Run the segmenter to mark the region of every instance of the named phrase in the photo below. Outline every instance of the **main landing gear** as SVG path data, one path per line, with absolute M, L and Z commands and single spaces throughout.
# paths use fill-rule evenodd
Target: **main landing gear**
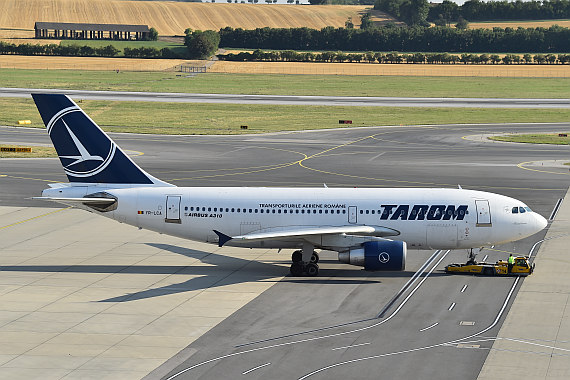
M 290 270 L 291 275 L 298 277 L 303 276 L 314 277 L 318 275 L 319 269 L 318 263 L 319 259 L 318 253 L 314 251 L 314 247 L 310 244 L 304 244 L 303 249 L 293 252 L 292 257 L 292 264 Z

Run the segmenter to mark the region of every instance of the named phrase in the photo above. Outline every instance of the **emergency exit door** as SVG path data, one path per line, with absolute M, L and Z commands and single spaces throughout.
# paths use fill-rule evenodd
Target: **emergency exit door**
M 477 223 L 476 226 L 479 227 L 491 227 L 491 216 L 489 204 L 489 200 L 476 200 Z
M 181 223 L 180 214 L 180 210 L 181 196 L 167 196 L 166 201 L 166 215 L 165 222 L 170 223 Z

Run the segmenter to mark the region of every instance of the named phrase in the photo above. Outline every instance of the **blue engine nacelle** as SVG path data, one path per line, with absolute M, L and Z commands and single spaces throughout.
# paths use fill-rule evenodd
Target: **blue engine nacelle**
M 376 271 L 376 270 L 391 271 L 404 271 L 407 251 L 407 246 L 405 242 L 401 241 L 371 241 L 363 243 L 361 247 L 344 252 L 339 252 L 339 261 L 345 263 L 359 266 L 363 266 L 365 270 Z

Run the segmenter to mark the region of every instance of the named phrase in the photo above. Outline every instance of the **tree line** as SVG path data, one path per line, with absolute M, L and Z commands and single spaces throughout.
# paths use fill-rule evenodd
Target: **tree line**
M 403 27 L 389 27 L 366 29 L 353 29 L 326 27 L 320 30 L 305 28 L 259 28 L 251 30 L 227 28 L 220 29 L 220 46 L 227 48 L 263 49 L 286 50 L 349 51 L 399 51 L 403 52 L 418 51 L 443 52 L 520 52 L 563 53 L 570 52 L 570 29 L 555 25 L 548 28 L 503 28 L 462 30 L 448 27 L 425 27 L 421 26 Z
M 484 2 L 480 0 L 468 0 L 462 6 L 449 0 L 445 0 L 441 3 L 437 4 L 432 4 L 429 9 L 427 20 L 433 22 L 442 20 L 448 24 L 459 20 L 460 17 L 470 21 L 509 20 L 536 20 L 565 19 L 570 18 L 570 0 L 548 0 L 538 1 L 534 0 L 528 1 L 509 1 L 505 0 Z M 377 2 L 396 2 L 400 0 L 377 0 Z
M 16 44 L 0 41 L 0 54 L 29 55 L 58 56 L 100 57 L 116 57 L 121 51 L 111 44 L 106 46 L 97 47 L 74 45 L 67 45 L 47 44 L 43 45 L 37 44 Z M 149 47 L 131 48 L 125 47 L 123 51 L 124 56 L 130 58 L 182 58 L 177 54 L 167 47 L 160 49 Z
M 385 63 L 432 64 L 566 64 L 570 63 L 570 54 L 540 54 L 532 55 L 528 53 L 523 55 L 507 54 L 502 57 L 496 54 L 470 54 L 466 53 L 459 55 L 444 53 L 424 53 L 402 54 L 395 52 L 384 53 L 378 52 L 354 53 L 334 52 L 330 51 L 318 53 L 306 52 L 298 52 L 290 50 L 282 51 L 263 51 L 258 49 L 252 52 L 230 53 L 218 56 L 219 60 L 234 61 L 283 62 L 321 62 L 336 63 L 350 62 Z

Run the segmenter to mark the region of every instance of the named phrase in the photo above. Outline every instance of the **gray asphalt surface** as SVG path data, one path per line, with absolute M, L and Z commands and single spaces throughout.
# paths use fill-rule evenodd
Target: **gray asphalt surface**
M 372 273 L 336 263 L 336 256 L 326 252 L 322 254 L 320 277 L 299 279 L 287 277 L 230 317 L 150 374 L 147 378 L 206 379 L 232 378 L 313 379 L 347 378 L 356 379 L 384 378 L 421 379 L 476 379 L 492 343 L 481 338 L 496 336 L 517 287 L 513 278 L 490 278 L 445 275 L 441 270 L 446 263 L 465 261 L 466 251 L 438 252 L 422 274 L 380 319 L 374 318 L 412 276 L 435 253 L 431 251 L 410 251 L 407 271 L 394 273 Z M 246 136 L 159 136 L 116 134 L 111 135 L 124 149 L 145 153 L 133 159 L 155 176 L 180 186 L 308 186 L 413 187 L 456 187 L 485 190 L 518 198 L 548 218 L 558 199 L 566 193 L 570 180 L 568 168 L 548 165 L 549 160 L 570 160 L 570 147 L 495 143 L 461 138 L 470 135 L 503 132 L 542 132 L 568 129 L 568 125 L 461 125 L 346 129 Z M 57 159 L 43 160 L 0 160 L 0 204 L 32 206 L 39 203 L 25 198 L 38 195 L 49 181 L 66 181 Z M 494 261 L 508 256 L 508 252 L 528 254 L 541 235 L 481 252 L 478 260 Z M 49 143 L 44 130 L 0 127 L 0 142 Z M 542 161 L 547 165 L 529 166 L 528 161 Z
M 294 96 L 260 95 L 210 94 L 175 93 L 139 92 L 64 90 L 56 89 L 0 88 L 0 97 L 30 97 L 30 93 L 61 93 L 69 95 L 75 99 L 82 99 L 124 101 L 170 102 L 189 103 L 219 103 L 252 104 L 293 105 L 351 106 L 416 107 L 460 107 L 493 108 L 570 108 L 570 99 L 512 99 L 490 98 L 413 98 L 391 97 L 345 97 L 323 96 Z

